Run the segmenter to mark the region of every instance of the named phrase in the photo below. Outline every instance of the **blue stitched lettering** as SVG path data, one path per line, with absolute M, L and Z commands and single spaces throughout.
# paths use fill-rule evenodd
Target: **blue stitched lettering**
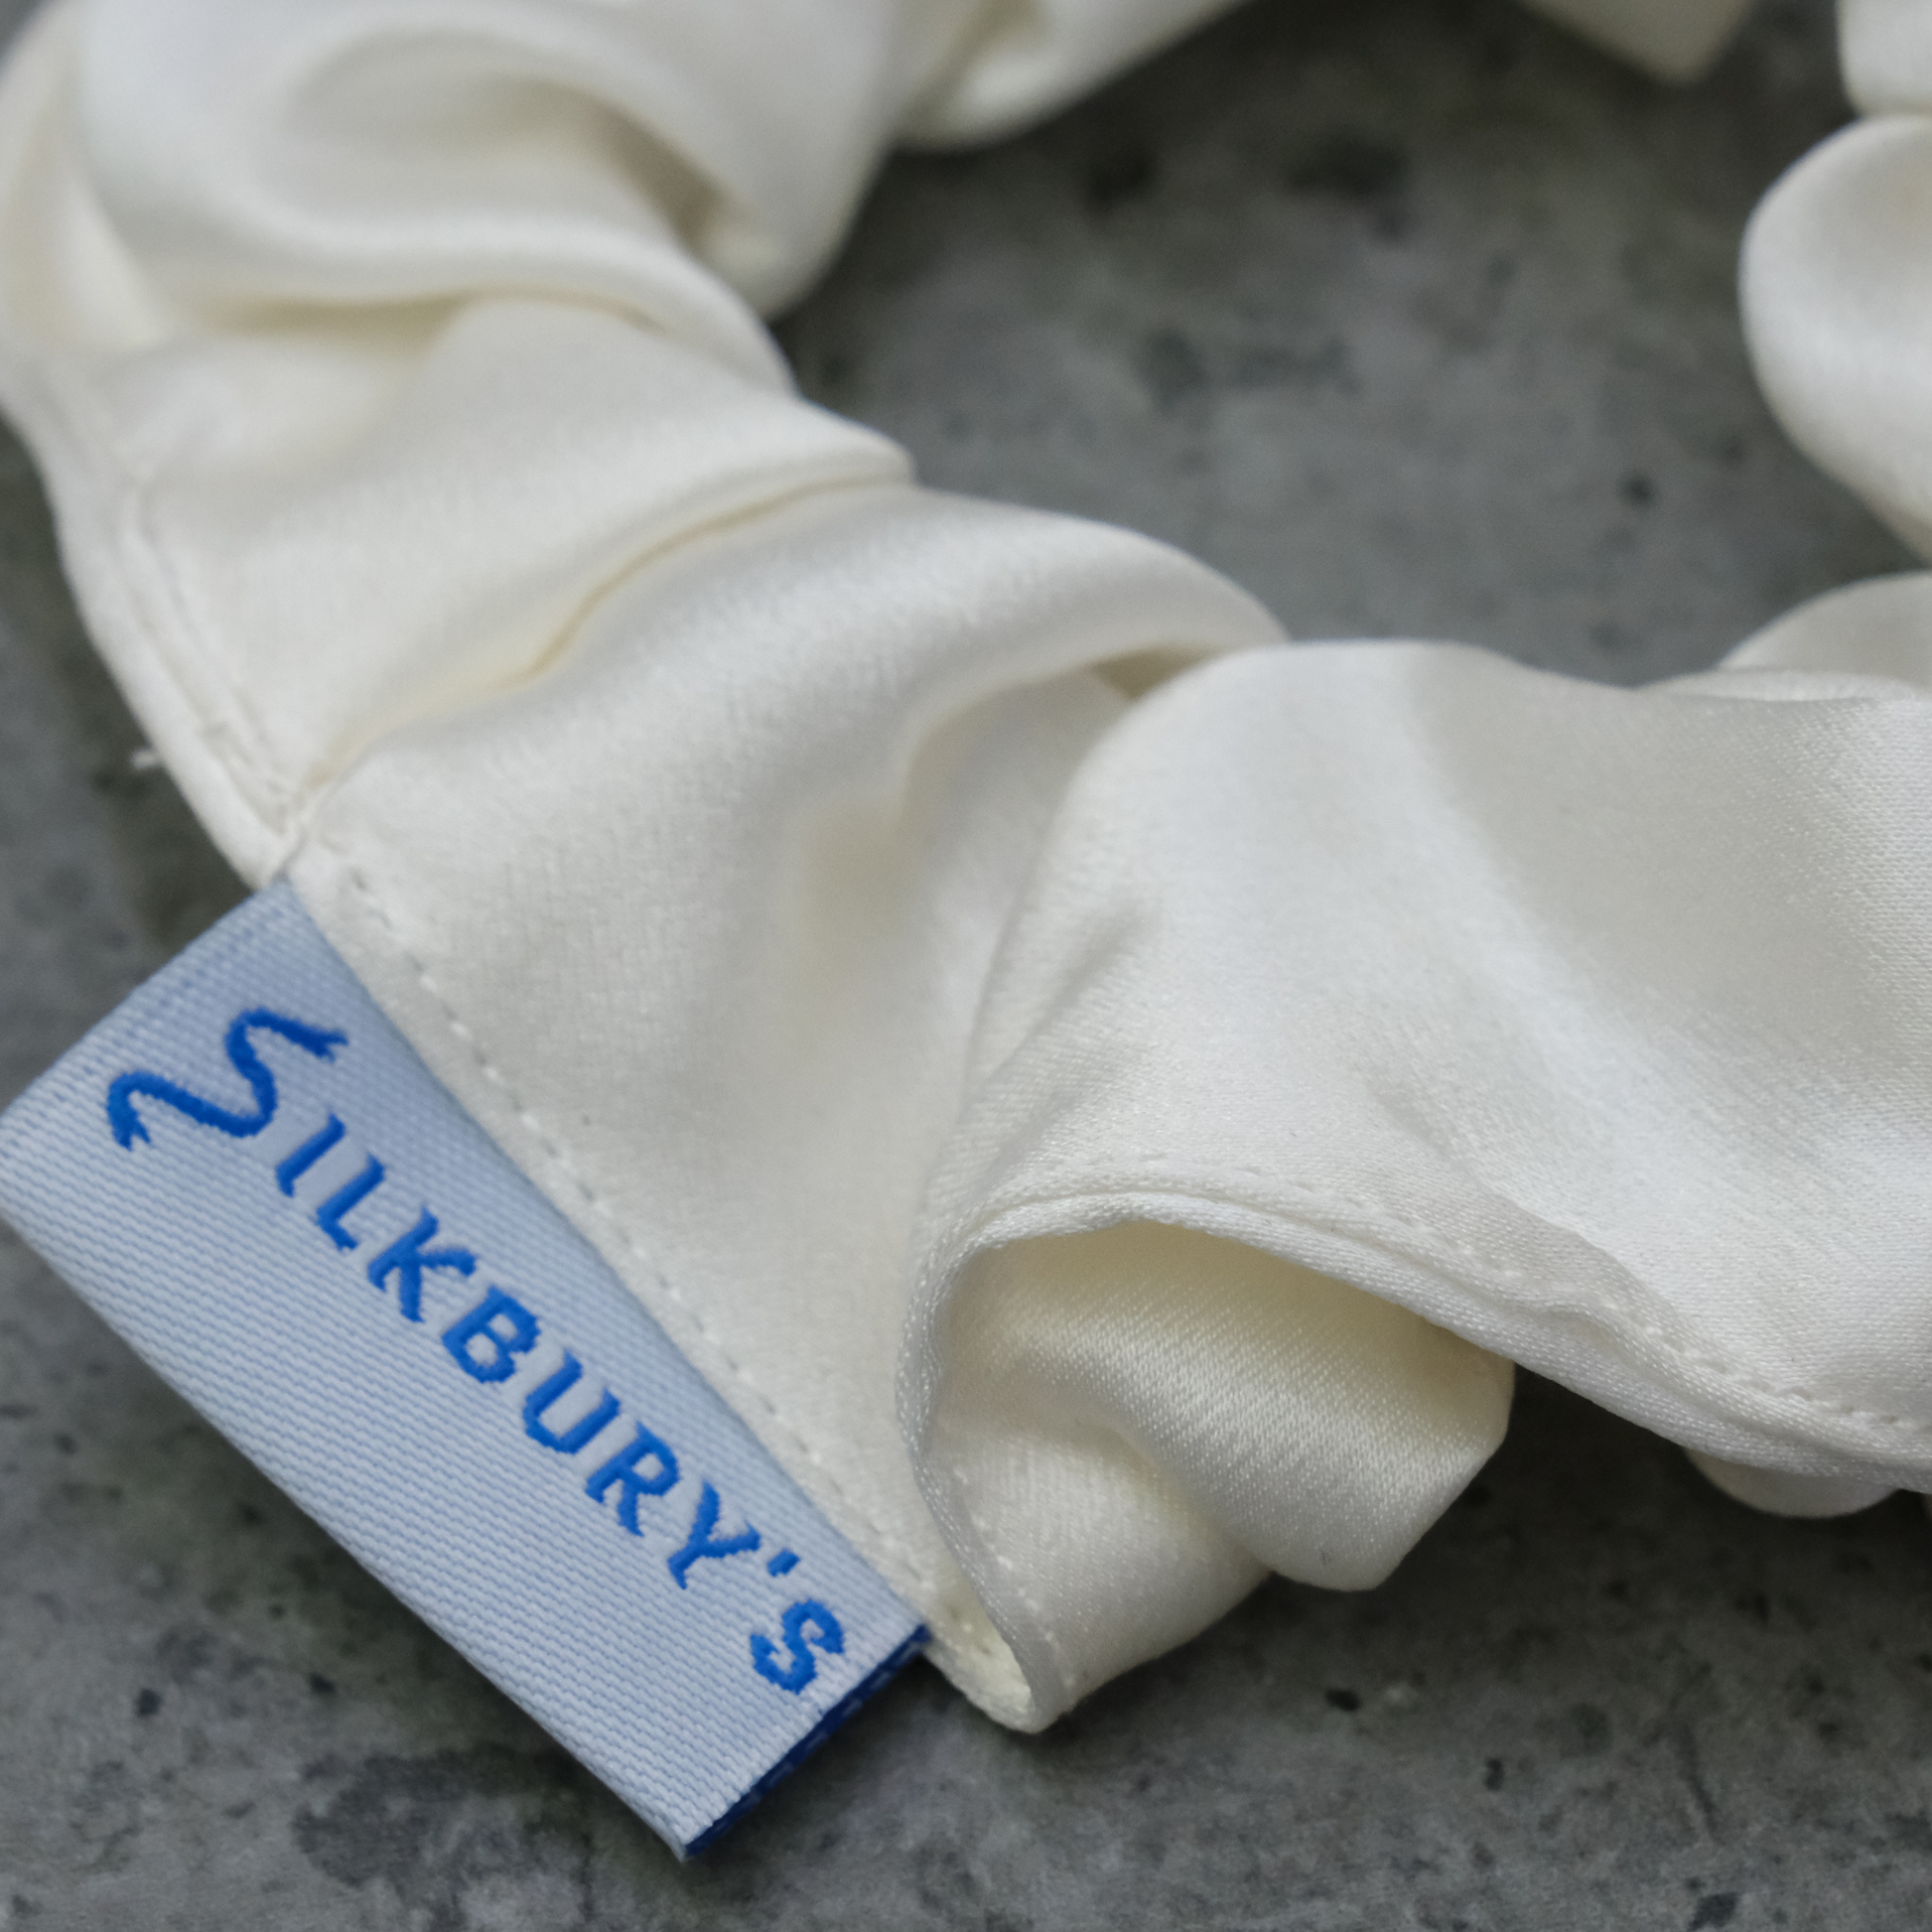
M 688 1572 L 695 1563 L 708 1559 L 717 1560 L 756 1550 L 761 1542 L 760 1534 L 748 1524 L 742 1531 L 720 1538 L 712 1536 L 719 1518 L 720 1502 L 714 1486 L 708 1480 L 703 1487 L 690 1533 L 683 1548 L 667 1560 L 667 1567 L 681 1589 L 688 1587 Z
M 641 1535 L 636 1509 L 638 1497 L 662 1495 L 674 1487 L 679 1478 L 678 1461 L 671 1448 L 652 1432 L 639 1423 L 633 1441 L 593 1474 L 586 1483 L 586 1494 L 600 1502 L 613 1483 L 622 1483 L 618 1505 L 619 1520 L 631 1535 Z M 657 1466 L 646 1476 L 637 1475 L 635 1465 L 649 1457 Z
M 225 1106 L 153 1071 L 130 1070 L 111 1081 L 104 1101 L 113 1138 L 124 1150 L 152 1136 L 135 1102 L 144 1098 L 170 1108 L 192 1122 L 239 1140 L 256 1136 L 274 1119 L 280 1101 L 275 1075 L 256 1050 L 251 1035 L 272 1033 L 312 1057 L 331 1062 L 349 1037 L 262 1007 L 237 1014 L 222 1037 L 227 1058 L 253 1098 L 252 1111 Z M 486 1385 L 507 1381 L 540 1337 L 538 1316 L 500 1287 L 490 1286 L 479 1302 L 441 1333 L 442 1345 L 468 1376 Z M 781 1614 L 781 1644 L 760 1631 L 750 1634 L 750 1654 L 757 1673 L 795 1696 L 816 1680 L 819 1655 L 842 1655 L 846 1636 L 829 1606 L 810 1598 L 791 1603 Z M 679 1459 L 669 1444 L 640 1423 L 630 1440 L 588 1478 L 584 1493 L 601 1505 L 617 1487 L 616 1515 L 627 1534 L 640 1536 L 639 1501 L 667 1495 L 680 1481 Z M 421 1322 L 424 1275 L 439 1271 L 470 1278 L 479 1266 L 477 1255 L 457 1245 L 434 1246 L 441 1224 L 426 1205 L 412 1228 L 381 1251 L 364 1272 L 379 1293 L 395 1281 L 398 1311 L 411 1322 Z M 522 1407 L 524 1433 L 534 1443 L 568 1457 L 580 1453 L 618 1420 L 621 1407 L 608 1386 L 594 1405 L 561 1431 L 550 1426 L 549 1414 L 585 1377 L 580 1359 L 566 1350 L 560 1366 L 526 1397 Z M 720 1496 L 709 1480 L 703 1482 L 687 1537 L 665 1565 L 680 1589 L 688 1589 L 694 1565 L 759 1551 L 763 1538 L 748 1521 L 740 1530 L 719 1534 Z M 354 1250 L 363 1239 L 343 1224 L 388 1177 L 382 1162 L 370 1154 L 359 1173 L 316 1208 L 313 1218 L 341 1251 Z M 275 1165 L 279 1192 L 292 1199 L 301 1180 L 347 1137 L 343 1121 L 330 1112 L 323 1125 Z M 764 1566 L 772 1578 L 785 1577 L 800 1564 L 796 1552 L 780 1548 Z
M 281 1193 L 292 1197 L 298 1180 L 345 1137 L 345 1129 L 341 1121 L 332 1114 L 324 1127 L 285 1158 L 276 1168 L 275 1176 Z
M 224 1106 L 152 1071 L 130 1070 L 110 1082 L 105 1103 L 110 1129 L 122 1149 L 152 1136 L 135 1103 L 145 1097 L 172 1109 L 190 1121 L 236 1139 L 255 1137 L 274 1119 L 280 1099 L 274 1073 L 254 1048 L 251 1035 L 271 1032 L 311 1056 L 330 1062 L 349 1038 L 342 1031 L 317 1028 L 264 1007 L 236 1015 L 224 1034 L 225 1055 L 252 1095 L 253 1111 Z M 485 1385 L 507 1381 L 540 1337 L 538 1316 L 499 1287 L 489 1286 L 482 1300 L 442 1331 L 443 1347 L 467 1374 Z M 751 1658 L 758 1673 L 788 1693 L 800 1694 L 819 1673 L 817 1655 L 842 1655 L 845 1633 L 832 1609 L 813 1598 L 787 1606 L 781 1615 L 782 1647 L 761 1631 L 750 1634 Z M 679 1461 L 669 1443 L 637 1423 L 631 1440 L 587 1479 L 585 1494 L 601 1504 L 617 1486 L 616 1514 L 626 1533 L 640 1536 L 639 1501 L 669 1493 L 680 1481 Z M 399 1312 L 420 1323 L 424 1275 L 437 1270 L 469 1278 L 479 1267 L 477 1255 L 457 1245 L 434 1246 L 441 1224 L 425 1206 L 412 1229 L 392 1242 L 365 1269 L 378 1293 L 395 1280 Z M 621 1404 L 608 1387 L 594 1405 L 562 1431 L 551 1427 L 548 1414 L 584 1378 L 581 1361 L 567 1350 L 560 1365 L 523 1403 L 524 1433 L 540 1446 L 567 1456 L 580 1453 L 621 1416 Z M 665 1562 L 679 1589 L 688 1589 L 693 1566 L 759 1550 L 762 1535 L 749 1523 L 720 1536 L 721 1501 L 714 1484 L 704 1481 L 684 1545 Z M 344 1252 L 362 1244 L 343 1223 L 388 1178 L 382 1162 L 369 1154 L 361 1171 L 314 1211 L 314 1220 Z M 346 1138 L 345 1124 L 332 1112 L 321 1127 L 283 1158 L 273 1170 L 280 1192 L 293 1199 L 298 1183 Z M 800 1563 L 796 1552 L 781 1548 L 765 1566 L 774 1579 L 789 1574 Z
M 538 1339 L 539 1323 L 529 1310 L 494 1285 L 488 1289 L 483 1301 L 444 1331 L 442 1338 L 445 1347 L 464 1370 L 482 1383 L 505 1381 L 515 1370 L 516 1357 L 528 1351 Z M 485 1343 L 490 1353 L 480 1358 L 476 1347 Z
M 349 1233 L 342 1225 L 343 1218 L 383 1183 L 386 1172 L 379 1161 L 370 1156 L 362 1172 L 316 1210 L 314 1219 L 340 1250 L 348 1251 L 359 1245 L 360 1237 Z
M 315 1028 L 263 1008 L 243 1012 L 228 1027 L 224 1040 L 227 1058 L 249 1087 L 256 1103 L 252 1114 L 224 1108 L 154 1072 L 133 1071 L 117 1076 L 108 1089 L 105 1108 L 115 1141 L 124 1149 L 151 1137 L 134 1104 L 136 1096 L 146 1096 L 169 1106 L 192 1121 L 240 1140 L 258 1134 L 274 1116 L 278 1100 L 274 1076 L 255 1051 L 247 1035 L 259 1030 L 278 1034 L 302 1050 L 325 1060 L 333 1060 L 335 1049 L 347 1041 L 343 1032 Z
M 538 1444 L 569 1456 L 580 1452 L 619 1415 L 620 1404 L 607 1388 L 601 1401 L 574 1425 L 558 1436 L 542 1420 L 552 1405 L 582 1378 L 581 1363 L 567 1351 L 558 1370 L 526 1398 L 523 1409 L 525 1433 Z
M 474 1254 L 457 1246 L 431 1249 L 425 1245 L 439 1233 L 439 1222 L 426 1206 L 414 1228 L 377 1256 L 366 1269 L 368 1280 L 380 1291 L 389 1275 L 397 1277 L 397 1300 L 400 1312 L 410 1321 L 420 1321 L 424 1271 L 443 1270 L 470 1277 L 478 1263 Z
M 830 1655 L 843 1655 L 845 1641 L 842 1627 L 832 1611 L 816 1599 L 805 1599 L 791 1604 L 781 1616 L 782 1631 L 791 1660 L 780 1666 L 777 1646 L 761 1632 L 753 1632 L 749 1642 L 755 1670 L 779 1688 L 798 1695 L 815 1679 L 818 1666 L 811 1649 L 816 1648 Z

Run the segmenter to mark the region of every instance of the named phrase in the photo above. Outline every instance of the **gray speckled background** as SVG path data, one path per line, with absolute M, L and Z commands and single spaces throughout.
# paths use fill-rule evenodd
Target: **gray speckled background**
M 919 1666 L 706 1860 L 686 1868 L 201 1424 L 13 1240 L 0 1231 L 0 1926 L 40 1932 L 605 1929 L 1219 1928 L 1918 1928 L 1932 1922 L 1932 1534 L 1913 1502 L 1809 1527 L 1757 1519 L 1703 1487 L 1675 1451 L 1546 1385 L 1525 1385 L 1508 1447 L 1387 1587 L 1347 1598 L 1274 1583 L 1196 1644 L 1114 1685 L 1040 1739 L 1002 1734 Z M 1800 596 L 1906 562 L 1889 537 L 1791 452 L 1754 397 L 1730 290 L 1741 223 L 1776 173 L 1842 119 L 1823 4 L 1770 4 L 1714 79 L 1683 93 L 1655 88 L 1494 0 L 1262 1 L 1029 139 L 980 155 L 894 162 L 833 276 L 780 330 L 810 393 L 901 436 L 935 483 L 1085 511 L 1170 536 L 1233 572 L 1302 635 L 1407 632 L 1477 640 L 1578 673 L 1629 682 L 1700 665 Z M 140 736 L 90 657 L 61 583 L 31 467 L 0 445 L 0 1097 L 9 1096 L 238 894 L 163 777 L 129 768 Z

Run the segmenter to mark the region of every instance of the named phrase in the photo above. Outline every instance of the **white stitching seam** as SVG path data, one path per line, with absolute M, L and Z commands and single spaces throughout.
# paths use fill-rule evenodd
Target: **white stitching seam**
M 746 1370 L 698 1311 L 663 1273 L 578 1168 L 565 1144 L 526 1106 L 406 941 L 366 876 L 333 841 L 318 840 L 332 854 L 451 1031 L 563 1175 L 666 1296 L 682 1311 L 717 1357 L 905 1575 L 936 1596 L 942 1587 L 896 1538 L 853 1498 L 819 1453 Z M 1188 1175 L 1223 1180 L 1230 1174 L 1247 1174 L 1310 1201 L 1366 1217 L 1371 1231 L 1403 1229 L 1464 1259 L 1496 1283 L 1521 1282 L 1531 1276 L 1420 1220 L 1359 1196 L 1331 1193 L 1253 1165 L 1197 1163 L 1159 1153 L 1130 1157 L 1149 1177 Z M 1794 1401 L 1828 1415 L 1919 1436 L 1932 1435 L 1932 1423 L 1828 1402 L 1804 1389 L 1774 1385 L 1717 1356 L 1685 1349 L 1659 1324 L 1624 1311 L 1623 1321 L 1685 1363 L 1773 1399 Z M 1019 1570 L 967 1505 L 967 1516 L 984 1549 L 1009 1577 L 1065 1679 L 1065 1662 L 1057 1636 L 1020 1578 Z M 1068 1161 L 1044 1164 L 1044 1173 L 1062 1180 L 1106 1178 L 1111 1192 L 1133 1179 L 1133 1172 Z M 978 1634 L 969 1640 L 947 1632 L 946 1648 L 995 1660 L 1000 1651 Z
M 1074 1679 L 1069 1670 L 1059 1635 L 1027 1586 L 1020 1568 L 998 1545 L 987 1526 L 968 1501 L 969 1485 L 962 1471 L 956 1465 L 949 1470 L 961 1508 L 984 1550 L 1012 1580 L 1014 1588 L 1055 1663 L 1060 1679 L 1059 1688 L 1063 1695 Z
M 827 1484 L 892 1557 L 906 1576 L 937 1597 L 944 1587 L 879 1523 L 847 1492 L 815 1449 L 781 1413 L 670 1280 L 658 1268 L 593 1186 L 580 1174 L 567 1148 L 524 1104 L 404 938 L 365 875 L 340 847 L 325 838 L 317 840 L 340 865 L 445 1021 L 483 1074 L 503 1095 L 510 1108 L 589 1206 L 598 1213 L 666 1296 L 682 1310 L 721 1362 L 765 1411 L 785 1438 L 819 1470 Z M 999 1651 L 980 1637 L 967 1642 L 948 1634 L 949 1647 L 997 1660 Z
M 1416 1219 L 1360 1197 L 1328 1192 L 1260 1167 L 1228 1163 L 1205 1164 L 1164 1154 L 1141 1154 L 1104 1166 L 1069 1159 L 1041 1161 L 1036 1172 L 1054 1181 L 1052 1191 L 1030 1191 L 1027 1195 L 1001 1199 L 981 1224 L 1000 1218 L 1016 1208 L 1049 1203 L 1066 1182 L 1104 1182 L 1104 1192 L 1130 1190 L 1140 1169 L 1157 1183 L 1163 1175 L 1186 1177 L 1195 1183 L 1223 1181 L 1230 1174 L 1248 1174 L 1266 1181 L 1270 1188 L 1294 1193 L 1319 1207 L 1349 1209 L 1367 1220 L 1370 1234 L 1403 1228 L 1477 1265 L 1476 1270 L 1496 1283 L 1535 1281 L 1582 1295 L 1582 1289 L 1510 1266 Z M 1773 1399 L 1793 1401 L 1828 1415 L 1918 1436 L 1932 1436 L 1932 1421 L 1873 1411 L 1831 1401 L 1798 1387 L 1773 1384 L 1715 1354 L 1695 1352 L 1675 1340 L 1663 1325 L 1623 1310 L 1618 1318 L 1630 1330 L 1651 1339 L 1682 1362 Z M 1228 1203 L 1271 1215 L 1280 1212 L 1266 1201 L 1232 1201 Z

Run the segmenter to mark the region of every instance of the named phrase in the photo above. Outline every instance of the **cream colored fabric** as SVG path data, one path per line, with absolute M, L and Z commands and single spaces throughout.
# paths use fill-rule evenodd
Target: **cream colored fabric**
M 1635 62 L 1668 79 L 1695 79 L 1716 59 L 1752 4 L 1752 0 L 1530 0 L 1537 9 L 1617 55 Z
M 1744 316 L 1760 380 L 1793 437 L 1826 469 L 1844 480 L 1922 554 L 1932 547 L 1932 360 L 1924 352 L 1925 321 L 1932 298 L 1932 11 L 1915 0 L 1853 0 L 1841 17 L 1847 76 L 1872 116 L 1842 131 L 1798 164 L 1759 208 L 1748 232 L 1742 285 Z
M 1932 100 L 1932 24 L 1920 0 L 1840 0 L 1842 63 L 1847 88 L 1860 108 L 1871 116 L 1895 112 L 1923 114 Z
M 1343 1587 L 1383 1577 L 1498 1443 L 1520 1360 L 1692 1447 L 1733 1491 L 1803 1510 L 1932 1481 L 1932 592 L 1910 579 L 1797 613 L 1717 672 L 1633 694 L 1582 686 L 1449 645 L 1284 646 L 1266 613 L 1198 565 L 1128 533 L 919 490 L 893 446 L 797 401 L 756 318 L 822 265 L 887 142 L 987 134 L 1038 113 L 1213 9 L 1158 0 L 61 0 L 16 53 L 0 94 L 0 386 L 50 478 L 73 583 L 101 647 L 204 820 L 249 879 L 287 872 L 326 930 L 449 1087 L 580 1227 L 805 1488 L 934 1625 L 942 1664 L 995 1716 L 1028 1726 L 1213 1619 L 1268 1570 Z M 1805 438 L 1908 532 L 1927 527 L 1913 297 L 1927 254 L 1916 122 L 1854 130 L 1782 188 L 1754 232 L 1749 313 L 1776 398 Z M 1550 4 L 1665 69 L 1710 53 L 1734 5 Z M 1907 34 L 1898 8 L 1849 13 L 1857 34 Z

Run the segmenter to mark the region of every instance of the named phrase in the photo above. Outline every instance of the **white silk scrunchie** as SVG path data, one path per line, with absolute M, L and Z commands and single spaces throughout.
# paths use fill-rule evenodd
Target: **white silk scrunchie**
M 1200 1629 L 1268 1571 L 1341 1587 L 1382 1578 L 1498 1444 L 1520 1361 L 1687 1445 L 1736 1493 L 1802 1511 L 1932 1484 L 1932 590 L 1918 577 L 1840 594 L 1779 623 L 1712 672 L 1633 693 L 1584 685 L 1451 645 L 1283 646 L 1266 613 L 1204 568 L 1126 532 L 919 490 L 894 446 L 797 401 L 754 313 L 792 296 L 826 259 L 887 143 L 976 137 L 1032 118 L 1215 8 L 1208 0 L 57 0 L 14 55 L 0 97 L 0 389 L 50 479 L 69 573 L 98 643 L 204 823 L 250 882 L 282 876 L 449 1090 L 587 1237 L 829 1517 L 933 1626 L 941 1665 L 996 1718 L 1036 1727 L 1105 1678 Z M 1825 144 L 1765 204 L 1749 242 L 1745 311 L 1769 392 L 1796 435 L 1915 543 L 1932 542 L 1932 379 L 1918 340 L 1932 265 L 1932 18 L 1912 0 L 1848 0 L 1847 72 L 1875 117 Z M 1689 71 L 1735 22 L 1742 0 L 1543 0 L 1547 10 L 1666 71 Z

